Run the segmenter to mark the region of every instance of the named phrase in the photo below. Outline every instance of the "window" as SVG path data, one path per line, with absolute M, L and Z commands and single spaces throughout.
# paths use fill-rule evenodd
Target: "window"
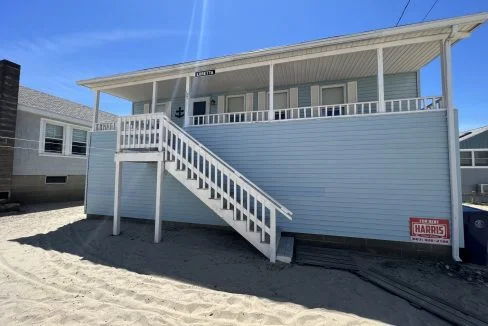
M 488 166 L 488 151 L 474 151 L 474 158 L 475 166 Z
M 227 99 L 227 113 L 244 112 L 245 110 L 245 96 L 243 95 L 239 95 L 237 96 L 228 96 Z
M 460 154 L 460 162 L 461 166 L 471 166 L 473 165 L 472 158 L 472 152 L 470 151 L 461 151 Z
M 62 126 L 46 123 L 45 129 L 44 150 L 46 152 L 63 154 L 63 149 L 64 127 Z
M 345 103 L 345 85 L 334 85 L 332 86 L 323 86 L 321 89 L 320 100 L 320 104 L 329 106 L 330 105 L 334 105 L 333 107 L 325 107 L 321 108 L 321 116 L 331 116 L 344 115 L 346 114 L 345 110 L 345 106 L 335 105 L 336 104 L 341 104 Z
M 59 121 L 41 118 L 40 122 L 39 143 L 39 154 L 43 155 L 86 158 L 87 150 L 88 134 L 89 128 L 82 126 Z
M 72 136 L 72 146 L 71 153 L 75 155 L 86 155 L 87 137 L 87 131 L 78 129 L 73 129 Z
M 67 181 L 67 176 L 46 176 L 45 181 L 46 184 L 65 184 Z

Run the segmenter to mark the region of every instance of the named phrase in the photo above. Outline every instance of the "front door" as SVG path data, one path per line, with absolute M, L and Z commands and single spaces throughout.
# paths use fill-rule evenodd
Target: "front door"
M 195 101 L 197 102 L 193 102 L 193 116 L 203 116 L 201 117 L 194 117 L 194 124 L 201 124 L 205 121 L 203 121 L 204 117 L 203 117 L 206 113 L 206 101 Z

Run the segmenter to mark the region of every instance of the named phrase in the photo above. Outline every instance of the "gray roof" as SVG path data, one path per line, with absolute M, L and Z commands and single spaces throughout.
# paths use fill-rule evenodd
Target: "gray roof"
M 93 111 L 90 107 L 39 91 L 23 86 L 19 86 L 19 94 L 18 103 L 26 106 L 35 108 L 68 117 L 83 120 L 89 122 L 93 121 Z M 117 115 L 100 110 L 99 115 L 99 121 L 102 122 L 115 121 Z
M 463 141 L 473 137 L 482 133 L 486 131 L 488 131 L 488 126 L 484 126 L 474 129 L 468 130 L 464 132 L 461 133 L 459 139 L 460 137 L 460 141 Z

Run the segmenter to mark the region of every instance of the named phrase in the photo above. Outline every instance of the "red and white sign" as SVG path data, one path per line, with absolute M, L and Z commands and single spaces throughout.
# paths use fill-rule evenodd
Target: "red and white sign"
M 450 237 L 449 220 L 445 219 L 424 218 L 414 217 L 410 217 L 410 231 L 411 241 L 415 242 L 435 244 L 446 245 L 450 245 Z

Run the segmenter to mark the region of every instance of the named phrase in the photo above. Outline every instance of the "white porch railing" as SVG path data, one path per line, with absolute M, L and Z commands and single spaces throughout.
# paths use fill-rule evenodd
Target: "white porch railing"
M 250 232 L 260 232 L 262 242 L 270 243 L 270 259 L 274 262 L 276 251 L 276 211 L 291 219 L 292 212 L 279 203 L 256 185 L 246 178 L 224 161 L 161 113 L 120 117 L 117 124 L 117 152 L 128 150 L 132 151 L 141 149 L 150 150 L 164 151 L 166 160 L 176 162 L 177 171 L 185 171 L 187 178 L 195 180 L 199 188 L 209 189 L 211 199 L 221 199 L 221 208 L 234 210 L 234 219 L 246 222 L 246 230 Z
M 432 96 L 430 97 L 423 97 L 403 99 L 387 100 L 384 103 L 384 112 L 379 111 L 379 102 L 375 101 L 351 103 L 301 107 L 280 109 L 274 110 L 274 120 L 288 120 L 314 118 L 326 118 L 350 115 L 360 115 L 382 113 L 393 113 L 415 111 L 432 110 L 441 108 L 441 96 Z M 188 117 L 190 125 L 206 125 L 234 123 L 269 121 L 269 110 L 263 110 L 261 111 L 252 111 L 232 113 L 224 113 L 193 116 Z

